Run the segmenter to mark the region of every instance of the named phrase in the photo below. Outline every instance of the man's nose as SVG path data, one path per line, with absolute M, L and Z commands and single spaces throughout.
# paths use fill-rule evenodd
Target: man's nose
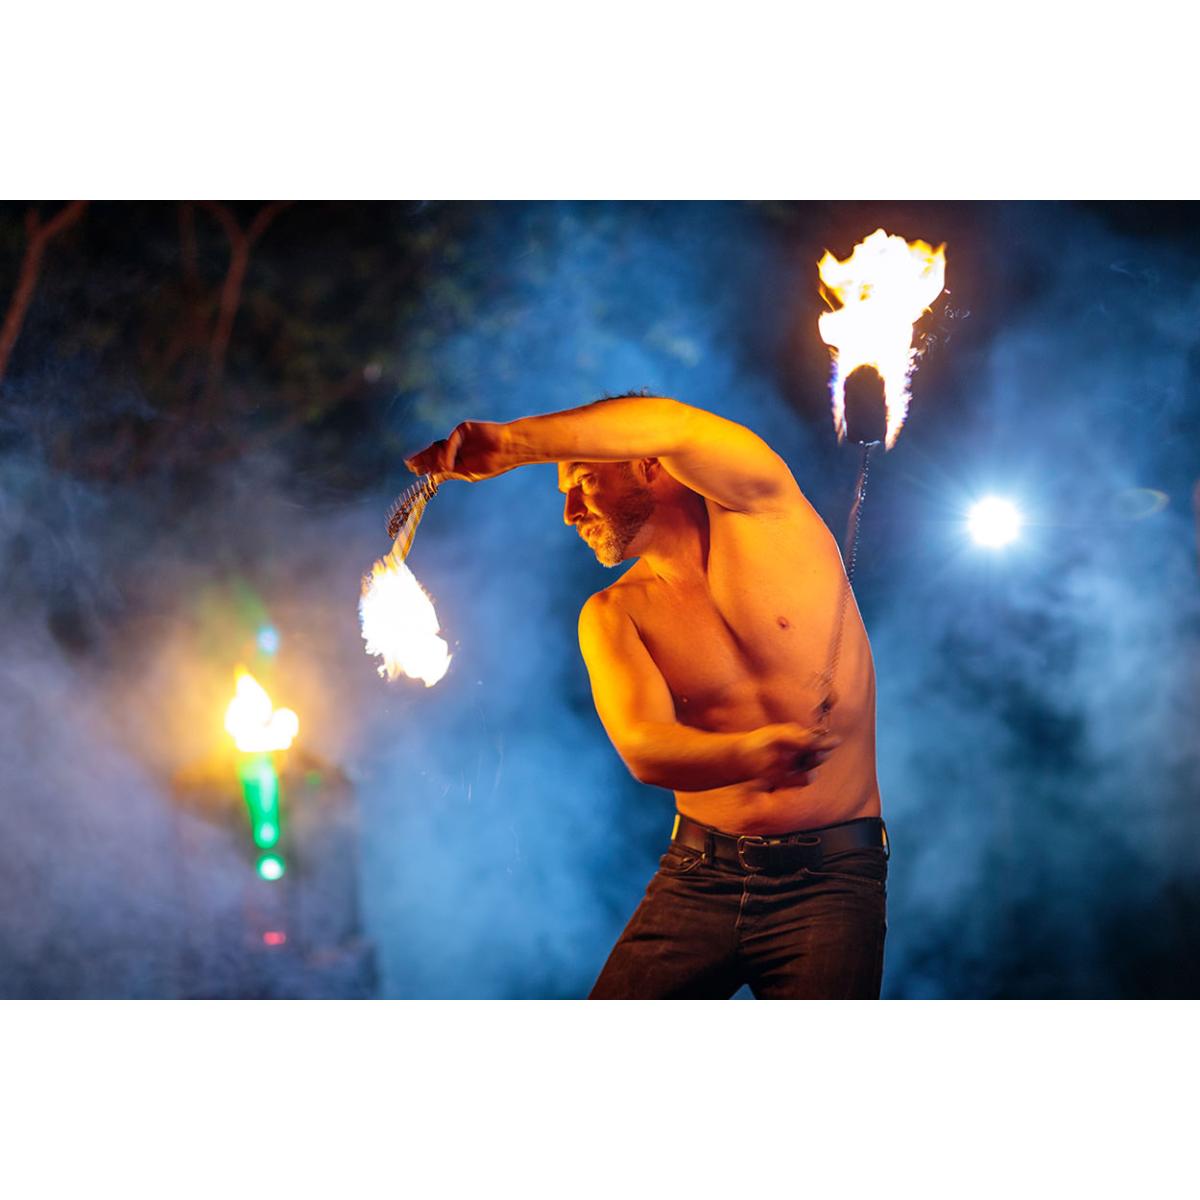
M 568 525 L 574 525 L 576 521 L 585 511 L 582 501 L 577 488 L 572 488 L 567 492 L 564 507 L 563 520 Z

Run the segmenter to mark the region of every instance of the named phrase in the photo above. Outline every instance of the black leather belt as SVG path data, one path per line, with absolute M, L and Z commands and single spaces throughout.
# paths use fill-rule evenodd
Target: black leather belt
M 882 849 L 890 856 L 890 848 L 885 823 L 878 817 L 861 818 L 815 829 L 769 836 L 728 834 L 694 821 L 678 813 L 672 841 L 700 851 L 711 861 L 734 866 L 751 873 L 788 874 L 805 868 L 819 870 L 825 857 L 851 849 L 868 848 Z

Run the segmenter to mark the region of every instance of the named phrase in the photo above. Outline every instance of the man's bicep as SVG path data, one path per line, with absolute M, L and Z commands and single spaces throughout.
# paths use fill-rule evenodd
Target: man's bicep
M 679 449 L 661 459 L 668 472 L 686 486 L 727 509 L 748 513 L 786 508 L 800 498 L 800 491 L 786 463 L 767 443 L 746 427 L 704 410 L 683 406 L 686 432 Z
M 580 646 L 588 672 L 597 713 L 612 742 L 630 769 L 637 775 L 643 731 L 650 725 L 675 722 L 674 702 L 668 687 L 631 620 L 615 602 L 601 593 L 589 600 L 580 614 L 579 625 Z

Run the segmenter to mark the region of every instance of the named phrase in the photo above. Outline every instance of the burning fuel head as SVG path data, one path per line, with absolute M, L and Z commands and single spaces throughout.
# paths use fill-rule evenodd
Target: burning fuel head
M 887 412 L 883 379 L 873 366 L 863 366 L 854 370 L 845 380 L 845 417 L 848 439 L 863 445 L 881 443 L 886 436 L 887 424 Z

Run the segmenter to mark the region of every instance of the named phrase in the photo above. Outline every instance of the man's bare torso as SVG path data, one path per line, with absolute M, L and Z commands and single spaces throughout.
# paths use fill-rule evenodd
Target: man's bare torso
M 745 731 L 780 721 L 816 725 L 845 576 L 835 539 L 808 502 L 801 497 L 786 512 L 756 515 L 732 512 L 706 501 L 709 541 L 705 570 L 671 582 L 657 577 L 641 560 L 607 590 L 632 620 L 673 696 L 677 719 L 684 725 L 713 732 Z M 750 783 L 675 794 L 679 811 L 696 820 L 731 832 L 768 834 L 815 827 L 881 813 L 875 766 L 875 678 L 869 643 L 852 595 L 846 604 L 830 728 L 842 742 L 806 786 L 769 791 Z

